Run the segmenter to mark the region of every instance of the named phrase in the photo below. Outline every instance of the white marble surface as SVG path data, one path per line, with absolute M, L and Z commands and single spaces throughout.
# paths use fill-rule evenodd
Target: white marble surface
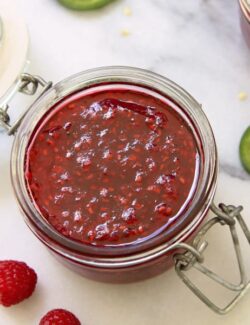
M 30 71 L 55 82 L 78 71 L 102 65 L 131 65 L 153 70 L 174 80 L 194 95 L 203 105 L 204 109 L 210 120 L 217 140 L 221 168 L 218 188 L 215 200 L 244 205 L 246 220 L 250 227 L 250 177 L 242 170 L 238 157 L 238 145 L 241 134 L 250 123 L 250 99 L 242 102 L 236 97 L 240 91 L 244 91 L 250 95 L 250 51 L 243 41 L 239 27 L 237 1 L 197 0 L 178 1 L 174 0 L 121 0 L 100 11 L 91 13 L 76 13 L 59 6 L 55 0 L 15 0 L 27 22 L 30 32 L 31 44 L 29 57 L 31 61 Z M 0 259 L 10 258 L 25 260 L 37 270 L 39 278 L 39 284 L 33 297 L 25 302 L 9 309 L 0 308 L 0 324 L 9 325 L 37 325 L 41 315 L 51 308 L 60 307 L 67 308 L 76 313 L 85 325 L 126 325 L 205 324 L 239 324 L 246 325 L 250 323 L 250 292 L 235 310 L 223 317 L 215 315 L 199 302 L 177 278 L 173 270 L 153 279 L 140 283 L 128 285 L 111 285 L 95 283 L 80 277 L 57 263 L 26 227 L 18 210 L 11 188 L 9 172 L 9 162 L 12 139 L 0 133 Z M 234 256 L 224 229 L 218 229 L 209 235 L 209 240 L 214 242 L 208 253 L 208 259 L 212 260 L 212 246 L 216 251 L 213 263 L 229 278 L 236 276 L 230 259 Z M 14 101 L 15 115 L 22 109 L 27 100 L 21 97 Z M 123 9 L 128 4 L 132 9 L 132 16 L 123 16 Z M 248 262 L 247 267 L 250 275 L 249 246 L 245 244 L 244 249 Z M 216 289 L 212 293 L 221 301 L 226 296 Z M 125 28 L 132 33 L 127 37 L 121 37 L 121 31 Z M 205 284 L 206 291 L 211 288 L 210 284 Z

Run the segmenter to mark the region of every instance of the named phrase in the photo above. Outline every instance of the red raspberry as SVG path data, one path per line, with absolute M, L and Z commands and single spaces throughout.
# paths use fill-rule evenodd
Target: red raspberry
M 62 309 L 56 309 L 49 311 L 41 320 L 39 324 L 40 325 L 81 325 L 80 321 L 70 312 L 66 310 Z
M 0 261 L 0 304 L 6 307 L 16 304 L 31 296 L 35 288 L 37 281 L 37 276 L 34 270 L 32 269 L 23 262 L 8 260 L 4 261 Z

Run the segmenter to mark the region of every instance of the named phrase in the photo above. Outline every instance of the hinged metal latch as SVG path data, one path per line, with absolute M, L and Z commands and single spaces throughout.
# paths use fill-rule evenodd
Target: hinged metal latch
M 250 245 L 250 232 L 244 220 L 241 215 L 242 208 L 241 206 L 237 207 L 231 205 L 227 206 L 223 204 L 220 204 L 218 209 L 214 204 L 211 207 L 212 212 L 217 216 L 208 221 L 201 229 L 190 245 L 183 243 L 177 244 L 176 247 L 186 250 L 181 254 L 177 254 L 174 256 L 175 262 L 175 268 L 178 275 L 187 286 L 191 289 L 193 293 L 215 312 L 219 314 L 226 314 L 234 307 L 245 294 L 250 287 L 250 282 L 248 282 L 244 266 L 238 234 L 236 228 L 236 222 L 238 222 L 244 233 Z M 216 224 L 227 225 L 229 227 L 238 263 L 240 276 L 240 284 L 234 284 L 227 281 L 203 265 L 204 258 L 203 253 L 208 244 L 207 242 L 202 240 L 207 231 Z M 185 274 L 191 267 L 193 267 L 207 276 L 222 286 L 237 293 L 233 300 L 224 308 L 220 308 L 209 299 Z
M 19 86 L 17 92 L 22 93 L 28 95 L 34 95 L 37 91 L 40 85 L 43 89 L 35 101 L 39 99 L 52 85 L 52 82 L 46 82 L 45 80 L 38 76 L 34 76 L 30 74 L 26 73 L 24 73 L 20 75 Z M 0 127 L 2 127 L 7 131 L 8 135 L 13 135 L 16 131 L 25 116 L 28 111 L 30 107 L 29 107 L 12 126 L 10 123 L 10 118 L 8 112 L 9 107 L 7 103 L 1 107 L 0 108 Z

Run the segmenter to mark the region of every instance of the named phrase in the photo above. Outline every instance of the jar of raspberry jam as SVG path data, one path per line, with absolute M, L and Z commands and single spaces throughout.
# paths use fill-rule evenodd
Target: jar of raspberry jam
M 206 243 L 202 238 L 214 224 L 229 225 L 241 270 L 242 260 L 235 226 L 238 221 L 250 243 L 250 233 L 240 214 L 242 207 L 227 206 L 222 204 L 217 208 L 213 203 L 218 171 L 218 161 L 215 140 L 209 123 L 199 103 L 183 89 L 172 81 L 149 71 L 127 67 L 105 67 L 79 73 L 53 86 L 39 77 L 26 74 L 21 75 L 19 91 L 34 95 L 39 85 L 44 88 L 39 97 L 15 124 L 11 126 L 6 109 L 2 108 L 0 118 L 7 132 L 15 135 L 11 161 L 12 182 L 19 205 L 29 228 L 62 263 L 86 277 L 99 281 L 118 283 L 138 281 L 157 275 L 174 266 L 177 273 L 187 286 L 205 303 L 217 313 L 224 314 L 232 308 L 249 287 L 242 271 L 240 284 L 236 286 L 225 281 L 202 265 Z M 222 310 L 213 303 L 187 278 L 186 271 L 195 264 L 200 271 L 230 290 L 238 291 L 237 297 Z M 205 220 L 209 210 L 216 214 L 214 218 Z
M 243 34 L 248 45 L 250 48 L 250 1 L 248 0 L 239 0 L 240 6 L 240 21 Z

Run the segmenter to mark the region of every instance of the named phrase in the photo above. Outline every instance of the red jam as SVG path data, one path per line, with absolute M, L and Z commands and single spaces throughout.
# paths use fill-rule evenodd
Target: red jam
M 99 86 L 87 89 L 72 95 L 55 105 L 39 124 L 32 137 L 26 153 L 26 167 L 25 176 L 28 189 L 36 208 L 49 223 L 62 234 L 73 239 L 87 244 L 107 246 L 124 245 L 146 240 L 162 232 L 179 218 L 192 199 L 199 170 L 199 155 L 195 139 L 189 125 L 169 100 L 158 97 L 143 88 L 135 86 L 110 84 L 103 87 Z

